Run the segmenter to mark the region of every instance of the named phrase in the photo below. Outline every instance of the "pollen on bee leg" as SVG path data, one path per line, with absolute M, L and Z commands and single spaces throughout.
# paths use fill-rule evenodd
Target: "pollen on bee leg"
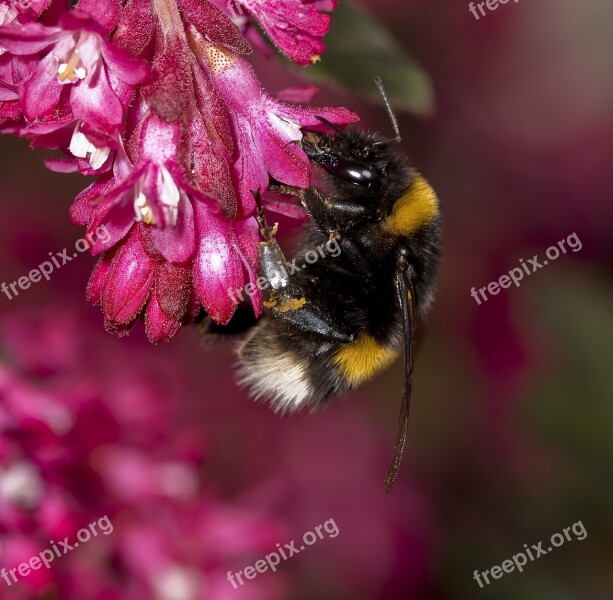
M 286 313 L 292 311 L 296 311 L 303 307 L 307 302 L 306 298 L 303 297 L 297 298 L 282 297 L 280 304 L 276 308 L 277 311 L 281 313 Z

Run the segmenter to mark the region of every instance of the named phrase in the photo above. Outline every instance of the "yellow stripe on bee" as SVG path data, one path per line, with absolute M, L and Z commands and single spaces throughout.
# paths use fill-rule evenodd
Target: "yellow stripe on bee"
M 335 353 L 333 360 L 343 375 L 352 386 L 357 386 L 389 366 L 399 354 L 399 350 L 382 346 L 372 336 L 364 335 L 354 342 L 343 347 Z
M 423 177 L 417 176 L 413 181 L 404 195 L 395 202 L 391 214 L 384 220 L 383 228 L 394 235 L 408 236 L 431 222 L 439 214 L 438 199 L 433 189 Z

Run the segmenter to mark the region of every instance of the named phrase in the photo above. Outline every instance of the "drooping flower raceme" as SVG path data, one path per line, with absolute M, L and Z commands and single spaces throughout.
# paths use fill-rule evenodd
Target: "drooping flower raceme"
M 305 128 L 322 128 L 319 116 L 340 127 L 358 118 L 345 108 L 309 108 L 281 102 L 265 92 L 245 56 L 251 52 L 250 40 L 260 44 L 250 22 L 255 18 L 276 47 L 301 66 L 315 62 L 323 51 L 322 38 L 328 30 L 333 0 L 239 0 L 232 2 L 193 0 L 81 0 L 74 8 L 56 0 L 18 4 L 0 0 L 0 129 L 31 138 L 33 146 L 63 150 L 65 157 L 47 160 L 48 167 L 59 172 L 79 171 L 99 178 L 77 197 L 70 211 L 73 222 L 91 230 L 104 224 L 110 233 L 109 240 L 95 244 L 90 251 L 101 256 L 88 285 L 87 299 L 101 305 L 108 330 L 126 333 L 140 316 L 144 319 L 147 334 L 152 341 L 168 340 L 203 308 L 217 323 L 226 324 L 237 308 L 230 291 L 257 281 L 259 232 L 254 215 L 253 191 L 266 192 L 271 179 L 290 186 L 308 187 L 311 175 L 309 161 L 299 145 Z M 258 291 L 251 298 L 256 313 L 262 310 Z

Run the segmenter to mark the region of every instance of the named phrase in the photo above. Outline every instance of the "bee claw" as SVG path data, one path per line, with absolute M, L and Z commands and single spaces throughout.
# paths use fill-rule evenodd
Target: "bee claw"
M 278 230 L 278 223 L 275 223 L 272 229 L 269 225 L 265 216 L 261 200 L 261 194 L 259 190 L 252 191 L 257 208 L 256 218 L 260 227 L 260 232 L 267 242 L 274 240 Z

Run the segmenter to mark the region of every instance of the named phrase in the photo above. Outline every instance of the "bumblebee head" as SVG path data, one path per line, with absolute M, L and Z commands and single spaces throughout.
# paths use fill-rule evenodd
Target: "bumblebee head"
M 394 133 L 394 137 L 390 139 L 374 134 L 343 130 L 323 117 L 316 118 L 336 134 L 324 134 L 313 132 L 305 132 L 302 142 L 302 146 L 309 159 L 320 166 L 332 177 L 335 184 L 344 190 L 347 195 L 367 197 L 373 195 L 381 197 L 390 193 L 394 194 L 398 184 L 406 183 L 407 173 L 404 161 L 399 160 L 391 150 L 391 146 L 401 141 L 398 122 L 380 78 L 376 76 L 375 81 L 388 112 Z
M 330 201 L 338 207 L 341 204 L 348 207 L 348 213 L 356 217 L 360 216 L 364 221 L 376 221 L 388 214 L 395 202 L 409 186 L 412 179 L 412 172 L 408 163 L 397 155 L 391 148 L 394 141 L 375 134 L 349 130 L 339 132 L 335 135 L 312 132 L 304 132 L 302 147 L 312 163 L 319 165 L 323 170 L 325 175 L 320 182 L 320 189 Z
M 341 131 L 335 135 L 330 135 L 311 132 L 306 132 L 303 137 L 302 146 L 309 159 L 320 166 L 340 182 L 359 187 L 364 191 L 380 192 L 385 185 L 387 178 L 394 170 L 396 160 L 389 151 L 390 142 L 378 136 L 348 131 Z

